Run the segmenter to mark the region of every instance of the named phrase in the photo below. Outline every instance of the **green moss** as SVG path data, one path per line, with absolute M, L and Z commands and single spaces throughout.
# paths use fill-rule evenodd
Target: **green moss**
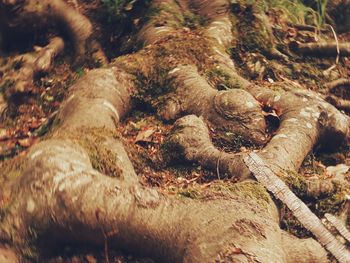
M 91 163 L 94 169 L 99 171 L 104 174 L 108 175 L 112 177 L 119 177 L 122 172 L 116 162 L 116 157 L 114 153 L 108 148 L 108 144 L 110 144 L 106 141 L 110 138 L 114 138 L 116 139 L 120 137 L 115 131 L 109 130 L 105 128 L 83 128 L 80 130 L 78 130 L 76 134 L 66 134 L 62 136 L 67 139 L 67 137 L 75 142 L 85 149 L 90 158 Z
M 280 219 L 281 228 L 296 236 L 300 238 L 304 238 L 311 237 L 312 233 L 303 227 L 303 226 L 299 221 L 292 213 L 283 203 L 279 205 L 281 212 L 280 211 L 281 217 L 281 221 Z
M 253 181 L 246 181 L 232 184 L 232 182 L 222 181 L 215 181 L 210 184 L 210 186 L 205 188 L 198 184 L 187 186 L 185 188 L 173 189 L 172 192 L 183 198 L 189 198 L 193 199 L 202 200 L 217 198 L 230 198 L 235 199 L 239 198 L 252 200 L 252 202 L 260 205 L 261 207 L 268 208 L 271 201 L 271 199 L 268 193 L 264 187 L 260 183 Z
M 185 12 L 183 17 L 184 19 L 182 25 L 191 29 L 200 28 L 198 27 L 205 26 L 207 23 L 207 21 L 205 17 L 195 14 L 191 12 Z
M 350 190 L 343 185 L 339 182 L 333 182 L 335 189 L 333 193 L 322 199 L 318 200 L 317 204 L 315 206 L 317 210 L 318 214 L 323 215 L 326 213 L 337 214 L 343 210 L 341 209 L 343 209 L 347 199 L 347 195 L 349 195 L 350 194 Z
M 168 2 L 167 4 L 161 3 L 158 8 L 150 8 L 145 15 L 146 18 L 145 21 L 146 22 L 157 27 L 163 26 L 167 26 L 175 28 L 181 28 L 185 21 L 185 19 L 182 14 L 182 12 L 179 5 L 175 3 L 169 4 Z
M 129 56 L 124 56 L 117 59 L 112 63 L 117 65 L 136 77 L 138 88 L 134 95 L 135 98 L 156 108 L 162 103 L 159 97 L 169 94 L 177 88 L 172 85 L 167 73 L 179 65 L 196 65 L 200 73 L 204 73 L 215 64 L 213 57 L 212 43 L 208 41 L 204 41 L 200 33 L 192 34 L 178 32 L 168 37 L 165 41 L 161 41 L 146 47 L 142 50 Z
M 181 190 L 178 192 L 178 195 L 182 196 L 186 198 L 195 199 L 199 199 L 203 197 L 199 190 L 198 189 L 190 188 L 191 189 Z
M 264 206 L 266 206 L 270 203 L 271 199 L 270 196 L 266 190 L 264 186 L 263 187 L 260 183 L 253 181 L 246 181 L 234 184 L 233 184 L 229 186 L 229 190 L 236 195 L 241 197 L 244 198 L 248 198 L 253 199 L 258 203 Z
M 266 52 L 270 50 L 274 45 L 273 39 L 273 35 L 269 26 L 269 22 L 264 12 L 266 8 L 262 1 L 251 1 L 237 1 L 237 10 L 233 12 L 234 19 L 238 23 L 236 23 L 238 31 L 239 44 L 238 45 L 242 48 L 251 51 L 261 51 Z
M 306 196 L 308 187 L 305 178 L 301 175 L 300 175 L 297 173 L 289 172 L 288 175 L 281 179 L 283 179 L 283 180 L 292 191 L 294 193 L 299 197 L 301 198 Z
M 289 175 L 283 178 L 282 178 L 285 182 L 296 195 L 305 202 L 314 201 L 310 207 L 315 214 L 322 216 L 326 213 L 336 214 L 342 211 L 346 201 L 346 195 L 350 194 L 348 188 L 337 181 L 333 181 L 334 190 L 331 192 L 327 192 L 323 191 L 317 196 L 312 196 L 308 191 L 308 184 L 307 180 L 303 176 L 296 173 L 289 173 Z M 311 183 L 312 181 L 308 182 Z
M 150 1 L 148 0 L 141 0 L 143 1 L 135 0 L 101 0 L 102 4 L 103 3 L 110 15 L 120 20 L 125 18 L 127 15 L 127 13 L 133 9 L 135 4 L 142 2 L 144 3 L 142 4 L 148 5 Z
M 12 181 L 18 178 L 23 172 L 26 166 L 26 159 L 22 157 L 15 157 L 17 158 L 10 159 L 0 162 L 0 184 L 2 185 L 6 182 Z
M 206 74 L 209 80 L 209 82 L 214 83 L 215 87 L 219 90 L 228 89 L 240 88 L 241 87 L 240 83 L 236 80 L 232 78 L 232 76 L 223 70 L 219 68 L 215 68 L 210 70 Z
M 165 141 L 162 145 L 160 149 L 160 153 L 164 162 L 167 164 L 183 163 L 184 161 L 184 155 L 185 149 L 180 145 L 174 141 L 173 141 L 171 135 L 168 140 Z
M 236 153 L 240 152 L 242 147 L 248 148 L 251 149 L 259 149 L 261 146 L 255 144 L 246 138 L 241 134 L 236 133 L 228 132 L 224 129 L 215 129 L 215 133 L 212 134 L 212 139 L 214 146 L 223 151 L 232 153 Z

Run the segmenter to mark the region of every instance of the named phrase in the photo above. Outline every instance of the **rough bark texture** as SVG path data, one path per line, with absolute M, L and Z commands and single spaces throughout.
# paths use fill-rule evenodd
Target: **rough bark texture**
M 34 146 L 23 156 L 1 174 L 6 178 L 13 178 L 0 185 L 0 196 L 11 200 L 5 210 L 0 204 L 0 241 L 6 248 L 0 250 L 0 258 L 8 258 L 8 262 L 17 262 L 10 250 L 18 251 L 18 260 L 24 261 L 23 251 L 35 241 L 43 242 L 48 247 L 54 247 L 53 240 L 104 246 L 107 235 L 109 247 L 148 256 L 161 262 L 329 262 L 326 251 L 314 238 L 300 239 L 280 229 L 278 207 L 264 187 L 253 179 L 251 172 L 244 162 L 247 152 L 232 153 L 224 152 L 213 145 L 209 129 L 242 137 L 257 147 L 257 154 L 272 171 L 285 181 L 295 179 L 303 161 L 315 145 L 334 148 L 348 141 L 350 133 L 349 117 L 324 100 L 318 93 L 304 89 L 296 89 L 283 82 L 264 87 L 253 83 L 240 76 L 227 50 L 237 38 L 232 20 L 231 3 L 225 0 L 153 0 L 148 9 L 158 11 L 150 14 L 135 38 L 135 43 L 143 47 L 136 52 L 118 57 L 107 67 L 90 71 L 71 87 L 57 114 L 53 128 L 44 140 Z M 200 164 L 230 179 L 228 190 L 220 192 L 210 189 L 214 194 L 198 200 L 167 195 L 158 189 L 141 184 L 116 129 L 125 116 L 133 109 L 135 98 L 150 107 L 162 119 L 169 122 L 177 120 L 163 147 L 164 161 L 184 160 Z M 61 1 L 4 1 L 0 2 L 0 15 L 8 28 L 34 17 L 56 20 L 66 25 L 78 55 L 85 54 L 92 32 L 91 23 L 76 10 Z M 48 70 L 54 56 L 63 50 L 63 40 L 56 37 L 40 51 L 37 60 L 26 62 L 21 70 L 30 67 L 31 72 L 20 75 L 29 80 L 39 70 Z M 333 179 L 315 180 L 302 178 L 306 194 L 316 197 L 339 191 Z M 279 126 L 275 133 L 268 132 L 264 109 L 274 109 L 279 120 Z M 261 49 L 269 58 L 286 59 L 272 44 Z M 264 27 L 268 38 L 273 35 L 265 15 L 257 15 L 254 21 Z M 21 81 L 7 75 L 17 88 Z M 343 180 L 345 192 L 349 190 L 347 181 Z M 346 195 L 342 192 L 342 202 L 346 203 Z M 15 18 L 11 17 L 13 10 L 17 10 Z M 12 8 L 20 4 L 20 9 Z

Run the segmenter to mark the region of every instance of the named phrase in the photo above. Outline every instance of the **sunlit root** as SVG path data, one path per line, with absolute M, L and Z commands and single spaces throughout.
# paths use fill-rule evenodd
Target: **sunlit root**
M 212 124 L 213 128 L 239 134 L 251 141 L 258 144 L 263 144 L 267 141 L 265 120 L 259 103 L 247 92 L 241 89 L 234 89 L 226 91 L 219 91 L 212 88 L 202 76 L 200 76 L 197 70 L 194 66 L 179 66 L 169 72 L 169 82 L 176 88 L 175 97 L 173 93 L 161 108 L 159 113 L 163 118 L 168 120 L 176 118 L 185 114 L 195 114 L 198 116 L 202 116 Z
M 331 105 L 322 99 L 322 97 L 312 92 L 302 90 L 290 91 L 275 91 L 257 87 L 251 86 L 248 91 L 263 104 L 275 109 L 280 117 L 280 125 L 276 134 L 261 152 L 261 155 L 269 164 L 274 166 L 273 171 L 277 172 L 278 170 L 297 171 L 302 163 L 304 159 L 316 144 L 320 144 L 324 147 L 336 147 L 340 145 L 349 138 L 350 133 L 349 122 L 349 118 Z M 333 139 L 331 145 L 327 140 L 331 135 Z
M 350 54 L 350 44 L 348 43 L 339 43 L 339 45 L 338 46 L 335 42 L 317 43 L 302 43 L 295 41 L 294 41 L 290 43 L 290 49 L 298 53 L 305 55 L 326 56 L 337 56 L 338 54 L 338 47 L 339 49 L 339 55 L 342 56 L 349 56 Z
M 244 164 L 243 162 L 244 154 L 231 154 L 220 151 L 214 147 L 209 136 L 209 131 L 203 120 L 193 115 L 188 115 L 176 121 L 171 134 L 168 138 L 165 145 L 163 147 L 165 153 L 169 155 L 164 157 L 169 159 L 169 161 L 179 160 L 184 159 L 191 162 L 197 162 L 207 168 L 218 172 L 218 178 L 232 178 L 234 181 L 246 179 L 250 177 L 250 172 Z
M 113 133 L 116 124 L 129 110 L 131 93 L 134 86 L 130 76 L 118 68 L 93 70 L 71 88 L 70 95 L 62 106 L 58 117 L 60 121 L 52 133 L 51 138 L 34 146 L 25 158 L 22 175 L 12 186 L 16 200 L 4 216 L 0 228 L 0 239 L 18 249 L 23 249 L 33 232 L 38 233 L 35 237 L 45 245 L 45 250 L 54 249 L 58 241 L 69 240 L 73 242 L 102 246 L 105 242 L 105 233 L 112 233 L 108 240 L 109 248 L 128 249 L 164 262 L 244 262 L 248 259 L 254 258 L 262 262 L 272 262 L 280 260 L 284 262 L 294 262 L 298 257 L 294 250 L 305 252 L 304 262 L 326 262 L 326 252 L 312 239 L 302 240 L 303 248 L 299 247 L 299 239 L 294 238 L 280 230 L 275 204 L 259 184 L 252 182 L 245 182 L 237 186 L 238 191 L 245 188 L 258 194 L 258 198 L 244 194 L 237 193 L 227 199 L 221 198 L 202 200 L 181 199 L 162 195 L 154 189 L 144 187 L 140 184 L 122 144 Z M 89 148 L 89 144 L 95 144 L 97 148 L 104 148 L 111 154 L 110 163 L 115 168 L 114 179 L 105 175 L 93 168 Z
M 203 120 L 193 115 L 189 115 L 177 120 L 171 133 L 163 147 L 164 156 L 166 161 L 174 162 L 184 159 L 187 161 L 198 163 L 211 170 L 218 173 L 218 179 L 229 178 L 236 181 L 244 180 L 248 178 L 252 178 L 251 172 L 247 168 L 243 161 L 248 153 L 228 153 L 218 150 L 213 144 L 209 136 L 209 130 Z M 304 180 L 305 194 L 311 197 L 317 197 L 335 192 L 335 186 L 331 180 L 305 179 Z M 278 169 L 279 175 L 284 178 L 296 176 L 298 168 L 291 170 L 288 163 L 280 163 Z M 277 167 L 273 160 L 269 160 L 269 165 L 274 165 L 271 167 Z M 266 152 L 264 148 L 260 154 L 266 157 Z M 274 153 L 277 155 L 283 153 Z M 269 147 L 270 149 L 275 146 Z M 277 152 L 279 149 L 275 149 Z

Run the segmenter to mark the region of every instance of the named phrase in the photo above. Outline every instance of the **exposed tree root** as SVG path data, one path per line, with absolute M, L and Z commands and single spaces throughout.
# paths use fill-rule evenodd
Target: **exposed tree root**
M 230 261 L 243 262 L 251 257 L 263 262 L 269 262 L 283 258 L 285 262 L 293 262 L 300 257 L 293 252 L 297 247 L 308 253 L 303 262 L 326 262 L 325 254 L 319 245 L 311 239 L 301 242 L 280 231 L 277 222 L 277 215 L 272 201 L 265 193 L 266 205 L 259 206 L 253 198 L 249 206 L 245 196 L 243 209 L 240 199 L 202 201 L 180 200 L 163 196 L 153 189 L 148 189 L 139 185 L 135 174 L 122 145 L 112 137 L 102 135 L 101 147 L 107 147 L 115 157 L 114 164 L 120 169 L 119 178 L 110 178 L 93 169 L 87 152 L 78 145 L 83 132 L 85 137 L 91 130 L 102 128 L 107 133 L 125 112 L 128 102 L 128 86 L 133 85 L 126 75 L 114 68 L 93 72 L 72 87 L 71 95 L 61 110 L 61 116 L 71 116 L 67 111 L 73 108 L 77 113 L 69 118 L 62 118 L 51 139 L 37 145 L 28 154 L 23 175 L 13 187 L 18 190 L 15 203 L 2 221 L 1 230 L 1 237 L 16 241 L 18 247 L 30 234 L 28 230 L 30 226 L 43 235 L 59 239 L 69 236 L 78 241 L 83 237 L 85 241 L 94 244 L 104 243 L 103 232 L 115 231 L 115 235 L 110 239 L 109 245 L 124 248 L 130 248 L 168 262 L 226 262 Z M 260 185 L 246 182 L 258 191 Z M 95 89 L 87 89 L 92 83 Z M 236 213 L 239 208 L 243 213 Z M 74 232 L 69 231 L 74 225 Z
M 228 91 L 217 91 L 210 86 L 205 79 L 201 77 L 196 69 L 192 66 L 178 66 L 169 72 L 170 82 L 176 89 L 175 97 L 170 98 L 165 106 L 162 107 L 160 115 L 166 119 L 174 119 L 179 116 L 184 115 L 184 113 L 202 116 L 211 123 L 218 129 L 227 130 L 234 133 L 240 134 L 255 143 L 259 144 L 263 144 L 267 142 L 266 131 L 266 126 L 263 114 L 259 104 L 248 92 L 240 89 L 235 89 Z
M 164 151 L 169 157 L 169 161 L 172 161 L 184 158 L 188 161 L 197 162 L 206 168 L 214 170 L 219 169 L 220 173 L 223 178 L 230 178 L 234 181 L 241 181 L 252 177 L 251 173 L 242 160 L 246 158 L 248 153 L 239 153 L 235 154 L 222 152 L 215 148 L 210 139 L 208 129 L 203 120 L 193 115 L 189 115 L 178 120 L 175 124 L 172 132 L 164 146 Z M 323 181 L 304 178 L 306 191 L 311 196 L 317 197 L 329 193 L 334 192 L 335 188 L 331 181 L 325 180 Z M 274 159 L 281 155 L 285 156 L 285 152 L 278 152 L 275 157 L 269 156 L 263 158 L 267 160 L 269 167 L 273 167 L 275 172 L 288 181 L 289 176 L 293 177 L 299 167 L 294 168 L 287 162 L 279 162 L 279 159 L 274 164 Z M 276 143 L 271 141 L 260 153 L 261 156 L 266 156 L 266 147 L 274 148 L 278 151 L 277 145 L 270 146 L 268 145 Z
M 290 43 L 290 47 L 292 50 L 302 54 L 308 55 L 327 56 L 337 56 L 338 54 L 337 44 L 335 43 L 300 43 L 296 41 L 294 41 Z M 339 46 L 340 56 L 349 56 L 350 54 L 350 44 L 348 43 L 339 43 L 338 48 Z
M 214 129 L 242 135 L 263 148 L 257 153 L 270 169 L 283 179 L 294 178 L 307 154 L 318 144 L 327 147 L 328 137 L 332 138 L 332 146 L 336 147 L 350 138 L 349 118 L 313 92 L 274 87 L 270 89 L 254 85 L 238 75 L 226 49 L 234 38 L 228 16 L 229 2 L 225 0 L 199 1 L 155 0 L 151 6 L 159 12 L 150 17 L 137 36 L 144 46 L 139 52 L 117 58 L 110 67 L 91 71 L 70 88 L 69 95 L 61 106 L 52 131 L 45 140 L 31 148 L 28 154 L 21 159 L 21 168 L 8 166 L 6 178 L 15 178 L 0 187 L 3 196 L 11 191 L 7 208 L 0 207 L 0 241 L 20 252 L 30 245 L 27 240 L 42 241 L 49 248 L 55 245 L 50 240 L 63 241 L 67 238 L 78 243 L 82 242 L 100 246 L 104 246 L 106 233 L 113 233 L 109 239 L 109 247 L 130 250 L 166 262 L 328 262 L 326 251 L 313 239 L 299 239 L 281 230 L 276 205 L 262 185 L 255 181 L 243 160 L 247 153 L 224 153 L 213 147 L 206 122 Z M 182 158 L 199 163 L 239 182 L 227 193 L 196 200 L 187 199 L 161 194 L 155 189 L 141 185 L 122 143 L 115 132 L 116 125 L 132 108 L 133 96 L 153 107 L 164 120 L 172 120 L 185 116 L 175 122 L 174 129 L 163 149 L 167 159 Z M 43 12 L 33 12 L 46 18 L 54 17 L 66 24 L 73 37 L 78 54 L 83 54 L 92 31 L 90 24 L 62 1 L 42 1 Z M 280 120 L 280 126 L 272 139 L 267 135 L 263 107 L 274 109 Z M 315 196 L 334 191 L 332 180 L 318 181 L 317 184 L 327 184 L 316 191 L 313 182 L 306 183 L 306 192 Z M 225 79 L 232 90 L 219 91 L 210 85 L 210 76 L 219 70 L 218 79 Z M 42 55 L 47 59 L 39 60 L 37 68 L 45 68 L 60 48 L 49 48 Z M 189 24 L 187 14 L 205 16 L 208 24 L 202 25 L 192 17 Z M 36 1 L 25 1 L 25 9 Z M 14 3 L 1 1 L 1 5 Z M 188 28 L 187 23 L 195 28 Z
M 341 110 L 348 111 L 350 110 L 350 102 L 348 98 L 344 99 L 339 96 L 336 91 L 340 89 L 347 89 L 350 85 L 350 80 L 348 79 L 342 78 L 325 84 L 325 88 L 327 89 L 329 94 L 325 98 L 327 102 L 328 102 L 337 108 Z

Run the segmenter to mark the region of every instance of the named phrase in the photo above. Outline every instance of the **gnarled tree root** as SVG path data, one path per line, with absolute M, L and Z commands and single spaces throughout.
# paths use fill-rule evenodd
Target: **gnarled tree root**
M 209 131 L 202 119 L 191 114 L 176 121 L 172 131 L 170 135 L 163 146 L 163 150 L 166 155 L 165 156 L 169 161 L 180 160 L 184 159 L 191 162 L 196 162 L 209 169 L 219 172 L 221 178 L 229 178 L 235 181 L 242 181 L 248 179 L 253 179 L 251 172 L 244 163 L 244 159 L 248 156 L 248 153 L 228 153 L 218 150 L 213 144 L 209 136 Z M 316 197 L 334 192 L 335 188 L 331 180 L 305 179 L 305 193 L 311 196 Z M 294 176 L 297 170 L 291 170 L 288 163 L 274 163 L 273 158 L 269 159 L 265 157 L 269 166 L 274 167 L 276 172 L 283 178 L 288 181 L 288 176 Z M 267 152 L 263 149 L 260 154 L 262 156 Z
M 131 96 L 149 92 L 153 85 L 171 84 L 175 88 L 165 94 L 160 94 L 167 109 L 172 109 L 167 120 L 191 113 L 201 116 L 216 127 L 227 126 L 228 131 L 247 131 L 259 124 L 257 130 L 250 132 L 251 139 L 259 140 L 259 136 L 254 137 L 252 133 L 265 136 L 262 105 L 275 109 L 282 121 L 277 133 L 259 154 L 275 173 L 282 174 L 286 171 L 297 171 L 305 157 L 315 144 L 331 134 L 340 143 L 349 137 L 349 119 L 315 94 L 305 91 L 279 92 L 255 86 L 238 76 L 228 54 L 219 50 L 225 50 L 229 36 L 214 35 L 209 27 L 214 26 L 229 34 L 230 21 L 226 19 L 229 6 L 228 1 L 183 1 L 167 0 L 165 3 L 179 8 L 164 8 L 163 1 L 152 1 L 152 8 L 159 8 L 160 13 L 151 17 L 139 34 L 139 40 L 149 45 L 140 51 L 116 60 L 114 67 L 90 71 L 72 87 L 57 116 L 57 123 L 48 139 L 33 147 L 24 159 L 20 177 L 10 185 L 1 185 L 3 194 L 11 190 L 14 195 L 0 225 L 0 237 L 3 242 L 21 251 L 34 232 L 38 238 L 48 242 L 52 238 L 63 240 L 68 237 L 72 240 L 98 245 L 104 244 L 106 233 L 112 233 L 109 242 L 110 247 L 131 250 L 167 262 L 327 262 L 326 251 L 313 239 L 299 239 L 280 230 L 276 206 L 260 183 L 249 180 L 237 183 L 235 190 L 229 196 L 192 200 L 166 196 L 140 184 L 122 145 L 114 131 L 119 121 L 131 108 Z M 181 150 L 187 160 L 197 161 L 211 168 L 219 167 L 220 171 L 241 180 L 250 179 L 250 172 L 242 161 L 243 154 L 222 153 L 212 146 L 205 123 L 196 116 L 188 116 L 176 123 L 181 133 L 174 132 L 169 143 L 176 150 Z M 197 7 L 199 12 L 209 20 L 209 26 L 202 32 L 191 32 L 165 23 L 159 25 L 159 17 L 176 17 L 173 10 L 188 10 L 191 4 Z M 202 75 L 206 69 L 200 65 L 223 68 L 235 85 L 245 90 L 218 91 L 213 89 Z M 97 170 L 96 163 L 103 165 L 106 160 L 96 160 L 100 154 L 91 153 L 91 143 L 109 153 L 109 169 Z M 56 15 L 69 24 L 71 18 L 63 17 L 58 8 Z M 181 44 L 181 50 L 177 43 L 179 39 L 190 40 Z M 206 51 L 196 50 L 194 46 L 200 46 Z M 239 126 L 240 121 L 244 124 L 245 129 Z M 265 140 L 260 140 L 260 144 L 264 146 Z
M 154 189 L 146 188 L 140 185 L 121 143 L 111 136 L 105 136 L 100 143 L 101 147 L 107 147 L 115 157 L 114 164 L 119 170 L 119 178 L 110 178 L 93 169 L 87 152 L 79 145 L 79 139 L 95 129 L 113 130 L 115 122 L 127 112 L 130 89 L 133 85 L 128 76 L 116 68 L 92 71 L 72 87 L 70 96 L 61 110 L 61 122 L 53 133 L 52 138 L 34 146 L 26 157 L 24 171 L 17 183 L 13 185 L 13 190 L 18 189 L 15 201 L 3 219 L 0 230 L 1 238 L 20 249 L 24 240 L 30 237 L 29 229 L 36 231 L 40 237 L 49 236 L 58 240 L 68 237 L 77 242 L 83 241 L 93 244 L 104 244 L 104 233 L 114 232 L 113 236 L 109 239 L 109 246 L 133 250 L 166 262 L 245 262 L 253 259 L 262 262 L 272 262 L 276 261 L 291 262 L 327 262 L 326 254 L 317 242 L 311 239 L 301 241 L 280 230 L 275 205 L 260 185 L 253 182 L 243 182 L 241 187 L 252 187 L 255 193 L 261 192 L 263 200 L 233 194 L 234 198 L 196 201 L 163 196 Z M 71 108 L 75 108 L 76 114 L 65 115 Z M 301 258 L 296 251 L 305 252 Z

